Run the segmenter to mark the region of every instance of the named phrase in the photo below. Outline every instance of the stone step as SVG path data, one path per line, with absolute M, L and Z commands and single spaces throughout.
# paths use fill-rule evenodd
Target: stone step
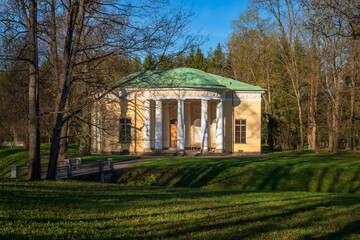
M 140 155 L 143 156 L 162 156 L 167 157 L 165 156 L 172 157 L 188 157 L 207 156 L 228 156 L 232 155 L 229 153 L 223 152 L 225 153 L 217 153 L 212 151 L 206 152 L 195 151 L 191 150 L 187 151 L 180 151 L 162 150 L 164 151 L 155 152 L 157 151 L 149 152 L 145 152 Z

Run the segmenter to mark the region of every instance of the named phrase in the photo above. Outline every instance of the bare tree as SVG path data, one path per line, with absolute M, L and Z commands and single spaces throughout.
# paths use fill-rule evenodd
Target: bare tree
M 346 34 L 346 30 L 342 26 L 342 22 L 344 21 L 344 17 L 338 14 L 338 11 L 334 8 L 329 6 L 328 1 L 308 1 L 308 6 L 312 9 L 311 22 L 320 36 L 320 39 L 318 48 L 323 52 L 322 57 L 324 76 L 321 85 L 323 90 L 327 95 L 329 103 L 331 115 L 328 116 L 329 126 L 329 145 L 334 153 L 338 153 L 341 116 L 341 112 L 340 109 L 343 96 L 344 87 L 343 87 L 346 70 L 346 65 L 349 57 L 348 44 L 347 40 L 342 35 Z
M 38 61 L 37 20 L 37 0 L 29 0 L 29 11 L 28 9 L 29 16 L 27 22 L 27 26 L 29 33 L 29 70 L 30 74 L 29 85 L 29 166 L 28 177 L 30 180 L 41 179 L 40 154 L 40 135 L 39 112 L 39 72 Z M 23 8 L 26 8 L 24 0 L 22 2 Z M 22 10 L 25 12 L 22 14 L 26 14 L 26 10 Z
M 276 32 L 272 31 L 273 27 L 272 21 L 268 19 L 261 19 L 256 11 L 250 8 L 243 13 L 238 20 L 234 21 L 232 26 L 234 30 L 228 43 L 229 53 L 229 60 L 233 71 L 234 77 L 237 80 L 245 81 L 251 84 L 255 84 L 267 90 L 265 94 L 262 96 L 264 103 L 264 111 L 266 115 L 267 135 L 267 143 L 272 151 L 274 147 L 273 130 L 274 119 L 271 106 L 273 103 L 273 88 L 278 78 L 274 64 L 276 56 L 275 52 L 277 44 Z
M 292 94 L 290 95 L 296 102 L 298 110 L 298 115 L 300 135 L 300 141 L 301 151 L 304 151 L 304 136 L 303 131 L 304 127 L 303 120 L 303 112 L 302 101 L 304 94 L 304 90 L 305 75 L 303 72 L 304 68 L 301 62 L 304 59 L 300 56 L 302 53 L 298 51 L 301 44 L 300 37 L 297 26 L 298 21 L 302 13 L 302 5 L 300 1 L 286 0 L 254 0 L 253 2 L 255 6 L 268 12 L 276 21 L 281 34 L 283 51 L 279 54 L 279 60 L 286 70 L 287 74 L 285 78 L 289 79 L 292 87 Z
M 99 77 L 96 68 L 105 60 L 112 56 L 132 56 L 136 53 L 153 51 L 163 54 L 168 51 L 180 51 L 175 48 L 177 40 L 184 40 L 184 44 L 180 50 L 193 44 L 194 38 L 184 34 L 184 30 L 192 16 L 180 9 L 170 9 L 171 13 L 162 11 L 165 6 L 163 1 L 151 1 L 151 6 L 144 1 L 137 1 L 131 4 L 119 1 L 69 0 L 65 4 L 60 3 L 56 9 L 61 9 L 65 12 L 64 27 L 64 45 L 61 50 L 62 70 L 59 76 L 59 95 L 56 113 L 56 123 L 53 131 L 47 179 L 54 179 L 58 160 L 61 140 L 64 139 L 64 128 L 69 120 L 81 111 L 89 102 L 75 109 L 69 105 L 69 97 L 76 81 L 84 81 L 93 86 L 99 86 L 104 83 L 104 77 Z M 86 73 L 83 71 L 85 64 L 90 71 Z
M 29 97 L 29 116 L 28 126 L 29 150 L 29 165 L 28 178 L 31 180 L 41 179 L 40 160 L 40 126 L 39 121 L 40 117 L 39 112 L 39 78 L 38 55 L 38 0 L 32 0 L 27 1 L 23 0 L 14 0 L 1 3 L 0 14 L 0 32 L 2 39 L 2 46 L 7 49 L 14 49 L 13 54 L 9 54 L 9 51 L 2 54 L 2 59 L 12 61 L 22 60 L 27 62 L 29 66 Z

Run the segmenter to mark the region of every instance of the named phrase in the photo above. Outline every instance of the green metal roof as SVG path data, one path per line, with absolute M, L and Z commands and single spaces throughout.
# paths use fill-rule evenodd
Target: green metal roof
M 262 88 L 241 82 L 235 80 L 204 72 L 200 70 L 189 68 L 177 68 L 166 71 L 151 71 L 139 72 L 132 74 L 113 82 L 110 86 L 114 86 L 118 85 L 123 87 L 136 88 L 197 88 L 220 89 L 225 89 L 251 91 L 265 91 Z

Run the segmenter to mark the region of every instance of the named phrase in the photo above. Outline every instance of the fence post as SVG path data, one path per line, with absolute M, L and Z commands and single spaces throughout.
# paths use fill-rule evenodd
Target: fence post
M 72 166 L 71 161 L 68 160 L 66 167 L 67 167 L 67 178 L 70 179 L 72 178 Z
M 12 165 L 11 168 L 11 178 L 17 179 L 18 177 L 19 179 L 19 166 L 15 165 Z
M 104 170 L 103 165 L 103 160 L 97 160 L 99 163 L 99 167 L 98 165 L 99 169 L 99 174 L 101 184 L 102 182 L 103 184 L 104 180 L 103 168 Z
M 114 170 L 114 165 L 113 158 L 108 158 L 108 166 L 110 170 Z
M 77 169 L 80 169 L 82 166 L 82 158 L 76 158 L 76 161 Z
M 70 160 L 68 159 L 64 159 L 64 165 L 67 166 L 70 164 Z

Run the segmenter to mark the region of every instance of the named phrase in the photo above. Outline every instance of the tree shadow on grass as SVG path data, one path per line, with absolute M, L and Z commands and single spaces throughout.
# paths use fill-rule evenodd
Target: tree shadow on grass
M 48 209 L 44 212 L 56 212 L 64 209 L 65 213 L 51 217 L 41 216 L 37 217 L 31 216 L 29 220 L 39 223 L 55 223 L 65 221 L 72 225 L 79 221 L 88 223 L 87 227 L 100 222 L 108 222 L 103 228 L 103 232 L 108 228 L 113 229 L 120 227 L 113 222 L 114 217 L 113 211 L 128 212 L 131 205 L 134 215 L 124 214 L 118 218 L 130 220 L 134 217 L 142 218 L 159 216 L 164 218 L 170 214 L 185 216 L 180 218 L 167 226 L 162 222 L 149 222 L 136 224 L 126 223 L 122 228 L 130 228 L 141 227 L 134 234 L 129 232 L 126 238 L 130 239 L 135 238 L 139 239 L 158 238 L 175 238 L 191 236 L 192 233 L 205 232 L 211 233 L 213 238 L 232 238 L 224 234 L 223 229 L 229 228 L 231 233 L 236 237 L 254 238 L 275 231 L 291 230 L 295 226 L 288 226 L 281 223 L 290 219 L 302 217 L 306 213 L 316 211 L 313 219 L 306 217 L 302 227 L 307 227 L 317 222 L 326 221 L 328 216 L 324 215 L 318 215 L 322 208 L 335 207 L 352 207 L 359 204 L 360 196 L 356 195 L 322 194 L 315 194 L 307 193 L 297 197 L 297 194 L 289 193 L 270 193 L 262 195 L 258 192 L 248 192 L 232 190 L 209 190 L 174 188 L 144 187 L 121 187 L 114 185 L 106 185 L 94 184 L 78 186 L 71 186 L 71 182 L 64 184 L 59 190 L 62 194 L 55 191 L 55 196 L 51 196 L 56 186 L 44 186 L 40 181 L 39 185 L 31 184 L 22 186 L 22 191 L 18 190 L 14 191 L 7 186 L 1 189 L 2 206 L 10 206 L 10 200 L 23 204 L 23 208 L 28 209 L 37 208 Z M 359 234 L 358 226 L 360 220 L 351 220 L 347 225 L 335 233 L 329 233 L 317 239 L 334 239 L 353 234 Z M 79 217 L 69 218 L 72 214 L 76 214 L 77 210 L 81 211 L 85 210 L 92 214 Z M 1 239 L 24 239 L 22 235 L 1 235 Z M 161 212 L 147 211 L 136 212 L 136 209 L 145 207 L 151 209 L 167 209 Z M 15 215 L 11 217 L 4 217 L 2 221 L 20 220 L 21 216 Z M 193 200 L 200 201 L 205 198 L 203 204 L 198 206 Z M 202 215 L 194 222 L 192 216 L 196 217 L 200 211 Z M 241 231 L 230 230 L 235 226 L 241 227 Z M 243 217 L 244 211 L 255 209 Z M 284 207 L 275 205 L 279 202 L 283 203 Z M 309 237 L 304 239 L 312 238 L 314 235 L 302 235 Z M 334 214 L 345 214 L 334 210 Z M 149 236 L 148 229 L 154 229 Z M 216 199 L 217 205 L 210 204 Z M 180 228 L 176 231 L 172 231 L 174 227 Z M 246 201 L 238 201 L 234 199 L 244 199 Z M 203 214 L 207 210 L 212 210 L 207 214 Z M 56 237 L 50 234 L 49 238 Z M 80 195 L 75 193 L 80 190 Z
M 340 239 L 344 239 L 344 237 L 354 234 L 360 234 L 360 220 L 358 220 L 347 224 L 346 226 L 339 230 L 333 233 L 329 233 L 324 235 L 325 236 L 317 237 L 313 237 L 309 235 L 304 236 L 300 239 L 308 239 L 327 240 L 332 239 L 330 240 Z M 358 236 L 358 240 L 360 237 L 360 236 Z
M 360 184 L 360 169 L 355 168 L 351 169 L 339 167 L 317 166 L 310 167 L 306 165 L 299 167 L 298 164 L 302 164 L 302 161 L 280 165 L 276 164 L 262 165 L 252 165 L 247 162 L 234 165 L 231 161 L 227 163 L 194 166 L 192 165 L 168 166 L 154 166 L 140 167 L 132 169 L 126 169 L 125 172 L 133 173 L 134 179 L 142 179 L 146 174 L 151 175 L 155 175 L 157 180 L 156 185 L 161 186 L 190 187 L 207 187 L 214 188 L 218 187 L 227 189 L 252 190 L 294 191 L 330 192 L 354 193 L 359 192 Z M 119 179 L 123 179 L 127 176 L 120 176 Z
M 278 213 L 270 214 L 264 214 L 260 216 L 254 215 L 254 217 L 248 218 L 250 217 L 243 218 L 235 212 L 231 213 L 232 214 L 226 213 L 217 214 L 215 217 L 223 221 L 213 223 L 209 222 L 210 217 L 204 217 L 197 220 L 195 224 L 187 224 L 186 221 L 177 223 L 177 227 L 183 227 L 179 230 L 171 233 L 167 233 L 166 237 L 176 238 L 183 237 L 188 234 L 200 232 L 211 232 L 211 236 L 214 238 L 223 238 L 221 230 L 228 227 L 239 226 L 246 226 L 255 224 L 255 226 L 248 228 L 242 232 L 239 232 L 234 236 L 243 238 L 244 237 L 252 239 L 265 234 L 276 231 L 289 230 L 293 229 L 292 225 L 287 227 L 279 226 L 279 222 L 285 221 L 291 219 L 297 215 L 316 210 L 315 209 L 332 206 L 343 206 L 344 201 L 340 198 L 334 198 L 333 200 L 325 201 L 323 199 L 319 199 L 313 203 L 304 205 L 306 198 L 300 198 L 298 203 L 299 207 Z M 336 238 L 354 233 L 357 234 L 360 232 L 356 226 L 359 226 L 359 220 L 354 223 L 350 223 L 343 229 L 335 233 L 328 234 L 318 239 L 338 239 Z M 319 219 L 306 219 L 304 223 L 302 223 L 302 227 L 310 226 Z M 152 228 L 157 229 L 161 229 L 161 224 L 152 224 Z M 302 239 L 308 239 L 313 238 L 313 235 L 307 235 Z M 163 236 L 161 235 L 155 235 L 154 238 Z M 264 223 L 258 226 L 254 223 Z M 256 209 L 256 203 L 255 201 L 253 204 Z M 350 205 L 352 205 L 357 201 L 353 201 Z M 236 219 L 237 215 L 241 219 Z M 326 220 L 325 216 L 322 220 Z M 261 214 L 261 207 L 259 211 Z
M 29 238 L 28 236 L 19 234 L 0 234 L 0 239 L 5 240 L 28 240 Z
M 186 187 L 199 188 L 205 186 L 211 181 L 224 171 L 228 167 L 218 166 L 220 167 L 217 166 L 213 167 L 201 167 L 196 170 L 194 169 L 183 169 L 184 173 L 181 178 L 174 186 L 175 187 Z

